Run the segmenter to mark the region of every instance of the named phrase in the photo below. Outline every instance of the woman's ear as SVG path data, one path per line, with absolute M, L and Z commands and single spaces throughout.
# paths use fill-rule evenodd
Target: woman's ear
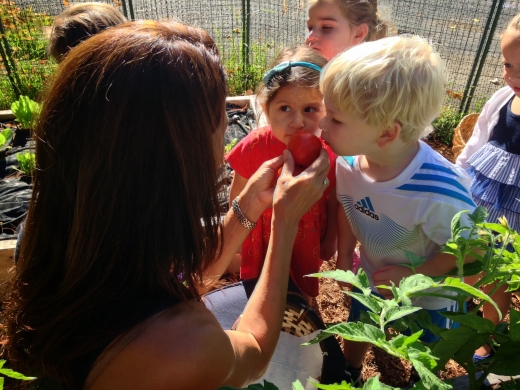
M 363 23 L 363 24 L 358 25 L 353 27 L 354 31 L 353 42 L 354 45 L 363 42 L 368 34 L 369 30 L 368 25 Z
M 397 140 L 398 140 L 401 132 L 401 125 L 397 122 L 392 122 L 394 123 L 390 126 L 384 129 L 380 134 L 377 140 L 377 145 L 381 148 L 391 144 Z

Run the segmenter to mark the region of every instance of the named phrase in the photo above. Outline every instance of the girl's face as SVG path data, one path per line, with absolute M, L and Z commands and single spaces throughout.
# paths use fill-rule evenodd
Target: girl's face
M 504 33 L 501 42 L 501 49 L 503 58 L 504 72 L 504 80 L 509 87 L 513 89 L 517 97 L 520 97 L 520 32 L 512 28 L 508 28 Z
M 305 44 L 318 51 L 324 57 L 329 60 L 339 53 L 350 47 L 362 42 L 365 38 L 368 32 L 367 25 L 354 26 L 346 19 L 338 6 L 333 2 L 315 3 L 309 8 L 309 17 L 307 21 L 308 29 L 308 33 Z
M 292 135 L 298 131 L 304 131 L 309 132 L 317 136 L 321 134 L 318 124 L 324 114 L 324 109 L 320 92 L 316 89 L 291 85 L 281 87 L 272 100 L 264 108 L 268 119 L 272 128 L 273 133 L 276 138 L 287 145 Z

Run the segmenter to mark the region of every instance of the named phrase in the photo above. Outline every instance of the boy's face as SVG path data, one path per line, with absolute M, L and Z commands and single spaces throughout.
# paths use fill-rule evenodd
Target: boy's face
M 501 49 L 503 58 L 504 72 L 504 80 L 509 87 L 513 89 L 517 97 L 520 97 L 520 32 L 512 28 L 508 28 L 503 35 L 501 43 Z
M 305 44 L 316 50 L 324 57 L 329 60 L 337 54 L 354 45 L 361 42 L 364 38 L 366 34 L 360 39 L 356 38 L 356 30 L 343 15 L 341 11 L 337 5 L 333 3 L 316 3 L 309 8 L 309 17 L 307 21 L 308 29 L 308 33 Z
M 331 148 L 334 153 L 340 156 L 371 155 L 378 151 L 377 142 L 381 129 L 374 127 L 368 125 L 363 121 L 343 112 L 339 111 L 337 107 L 325 98 L 324 102 L 326 110 L 326 114 L 320 122 L 320 127 L 322 130 L 322 138 Z

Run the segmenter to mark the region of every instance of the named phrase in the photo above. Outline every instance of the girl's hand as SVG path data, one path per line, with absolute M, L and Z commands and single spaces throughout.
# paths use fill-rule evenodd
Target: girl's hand
M 327 177 L 330 167 L 329 157 L 326 150 L 322 148 L 319 158 L 314 161 L 308 168 L 295 178 L 292 173 L 295 166 L 294 160 L 291 154 L 288 150 L 284 150 L 284 165 L 274 194 L 273 205 L 274 210 L 273 219 L 274 217 L 295 225 L 301 218 L 323 194 L 324 190 L 328 187 L 329 183 Z
M 252 176 L 247 181 L 247 183 L 239 195 L 241 209 L 246 217 L 251 221 L 257 221 L 265 210 L 270 207 L 272 207 L 274 188 L 272 182 L 278 169 L 283 163 L 283 156 L 278 157 L 264 162 Z

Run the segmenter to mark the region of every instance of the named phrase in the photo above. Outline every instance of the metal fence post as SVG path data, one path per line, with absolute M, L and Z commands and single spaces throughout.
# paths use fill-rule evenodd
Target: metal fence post
M 250 20 L 250 0 L 242 0 L 242 58 L 242 62 L 243 68 L 246 72 L 249 68 L 250 58 L 249 59 L 250 53 L 250 29 L 251 25 Z
M 468 113 L 473 97 L 473 91 L 479 81 L 484 64 L 487 57 L 496 27 L 502 11 L 504 0 L 498 0 L 498 7 L 497 4 L 497 0 L 494 0 L 489 14 L 481 41 L 465 88 L 459 109 L 459 113 Z

